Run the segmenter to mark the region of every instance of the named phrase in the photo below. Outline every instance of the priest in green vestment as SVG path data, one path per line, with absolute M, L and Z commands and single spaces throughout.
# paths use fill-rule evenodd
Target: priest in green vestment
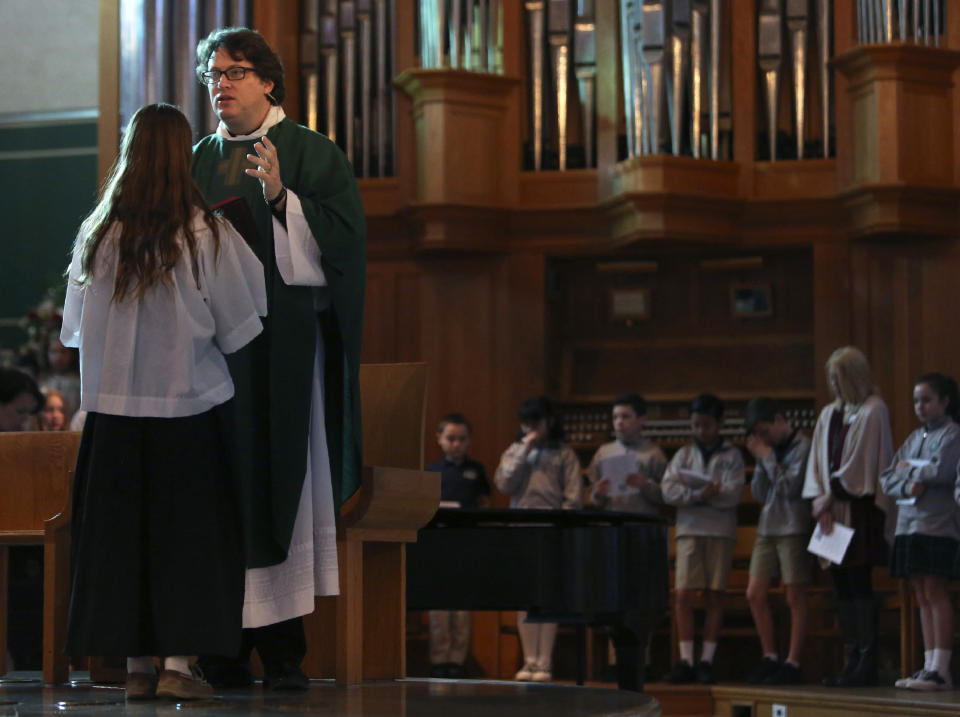
M 329 139 L 286 118 L 280 106 L 285 94 L 281 61 L 259 33 L 243 28 L 229 28 L 214 32 L 197 47 L 198 77 L 206 86 L 220 125 L 194 147 L 194 177 L 211 205 L 239 196 L 251 209 L 258 236 L 249 239 L 265 268 L 269 310 L 262 335 L 230 358 L 229 365 L 236 386 L 234 452 L 240 486 L 248 568 L 244 612 L 244 648 L 234 661 L 204 656 L 203 665 L 210 680 L 224 686 L 249 683 L 249 651 L 255 646 L 264 664 L 267 687 L 294 690 L 307 687 L 300 665 L 306 649 L 301 616 L 313 610 L 314 596 L 339 593 L 334 513 L 359 487 L 361 462 L 361 429 L 358 379 L 365 280 L 365 220 L 354 172 L 341 150 Z

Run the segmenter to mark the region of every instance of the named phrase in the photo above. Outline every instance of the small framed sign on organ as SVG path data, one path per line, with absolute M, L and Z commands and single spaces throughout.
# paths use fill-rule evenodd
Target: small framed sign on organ
M 770 284 L 758 282 L 756 283 L 740 283 L 732 284 L 730 288 L 730 295 L 731 315 L 736 318 L 757 318 L 773 316 L 772 295 Z

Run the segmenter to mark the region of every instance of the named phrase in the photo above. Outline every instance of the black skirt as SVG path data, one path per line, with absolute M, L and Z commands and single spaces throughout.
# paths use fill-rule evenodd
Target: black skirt
M 958 542 L 950 538 L 915 534 L 896 536 L 890 560 L 890 576 L 897 578 L 908 578 L 928 575 L 944 577 L 950 579 L 958 576 L 956 562 L 958 554 Z
M 244 585 L 244 565 L 235 491 L 223 434 L 230 403 L 202 414 L 181 418 L 138 418 L 90 413 L 84 425 L 73 489 L 72 540 L 72 582 L 66 653 L 75 656 L 159 656 L 207 654 L 236 655 L 240 647 Z

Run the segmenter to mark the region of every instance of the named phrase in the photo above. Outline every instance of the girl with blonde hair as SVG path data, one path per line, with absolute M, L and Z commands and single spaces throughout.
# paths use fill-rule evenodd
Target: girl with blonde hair
M 845 664 L 838 675 L 822 680 L 826 686 L 865 686 L 877 683 L 877 606 L 872 587 L 872 568 L 887 563 L 888 546 L 883 535 L 888 502 L 880 487 L 880 476 L 890 463 L 893 453 L 891 431 L 887 407 L 876 392 L 866 357 L 854 346 L 838 348 L 826 362 L 828 384 L 835 400 L 821 411 L 813 435 L 802 496 L 812 500 L 813 516 L 825 534 L 832 534 L 834 523 L 854 528 L 853 537 L 840 565 L 830 565 L 837 597 L 837 613 L 843 637 Z M 824 569 L 830 564 L 820 561 Z

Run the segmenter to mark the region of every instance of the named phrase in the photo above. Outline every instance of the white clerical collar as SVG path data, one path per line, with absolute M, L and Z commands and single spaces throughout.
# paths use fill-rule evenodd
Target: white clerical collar
M 225 124 L 221 121 L 217 129 L 217 134 L 225 139 L 232 141 L 243 141 L 261 137 L 266 134 L 269 129 L 282 121 L 286 117 L 282 108 L 278 105 L 271 105 L 270 109 L 267 114 L 261 126 L 251 133 L 246 135 L 232 135 L 228 130 Z

